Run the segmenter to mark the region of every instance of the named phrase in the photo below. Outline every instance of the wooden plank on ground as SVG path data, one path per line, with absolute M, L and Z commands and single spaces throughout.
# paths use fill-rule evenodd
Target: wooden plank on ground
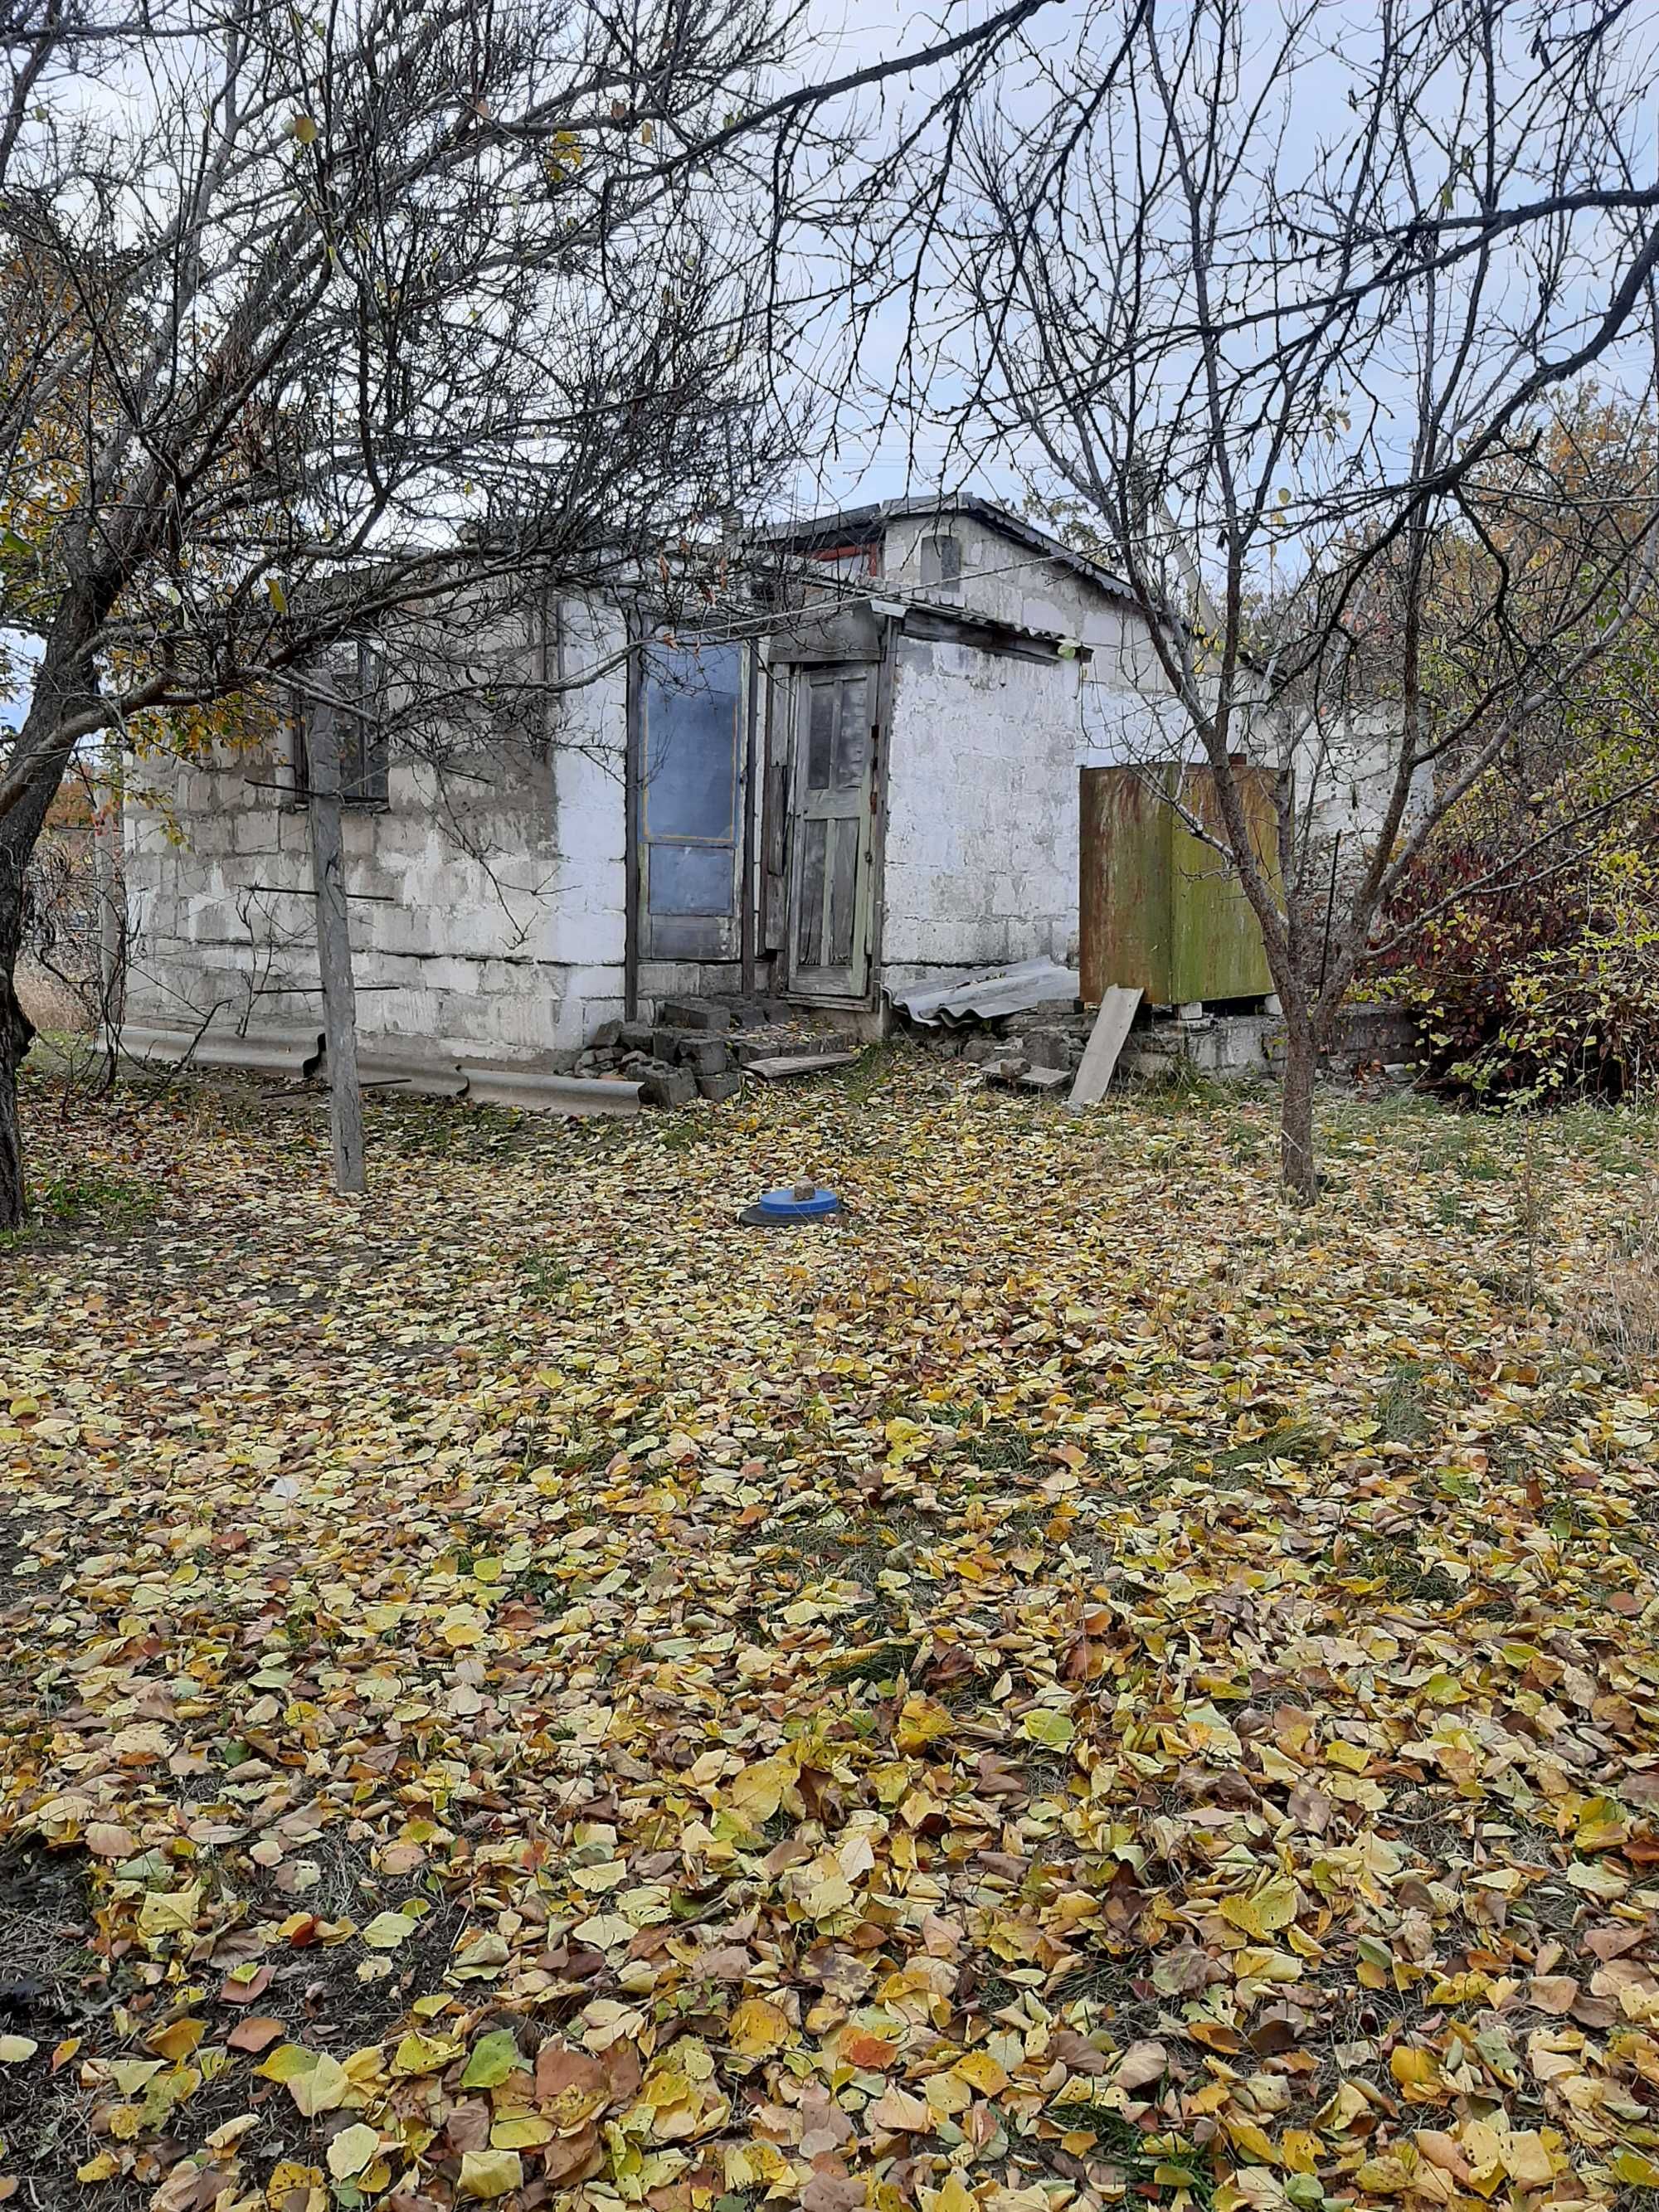
M 1105 1094 L 1144 993 L 1139 987 L 1111 987 L 1106 990 L 1066 1103 L 1073 1111 L 1096 1102 Z
M 856 1052 L 830 1052 L 781 1056 L 749 1062 L 745 1072 L 769 1081 L 814 1073 L 848 1065 L 860 1057 Z

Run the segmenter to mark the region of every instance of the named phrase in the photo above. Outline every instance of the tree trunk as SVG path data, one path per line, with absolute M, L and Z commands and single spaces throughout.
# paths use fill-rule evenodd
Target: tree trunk
M 18 1074 L 34 1032 L 16 997 L 14 978 L 21 944 L 25 872 L 36 836 L 27 834 L 27 825 L 8 817 L 0 821 L 0 1231 L 21 1227 L 25 1212 L 25 1191 L 18 1102 Z M 21 816 L 29 808 L 27 798 L 11 813 Z
M 25 1188 L 17 1093 L 18 1073 L 34 1033 L 16 998 L 14 977 L 21 945 L 25 878 L 36 845 L 73 751 L 75 739 L 62 735 L 66 719 L 97 697 L 88 643 L 100 618 L 101 603 L 82 592 L 67 595 L 35 674 L 28 711 L 12 745 L 9 774 L 22 770 L 18 793 L 0 817 L 0 1230 L 16 1229 L 25 1218 Z
M 17 1074 L 34 1032 L 15 997 L 9 963 L 0 975 L 0 1231 L 20 1228 L 24 1218 L 25 1192 L 18 1102 Z
M 1306 1009 L 1280 993 L 1286 1020 L 1286 1055 L 1282 1089 L 1280 1118 L 1281 1180 L 1287 1189 L 1301 1202 L 1310 1202 L 1316 1194 L 1318 1179 L 1314 1151 L 1314 1085 L 1317 1058 L 1316 1032 Z

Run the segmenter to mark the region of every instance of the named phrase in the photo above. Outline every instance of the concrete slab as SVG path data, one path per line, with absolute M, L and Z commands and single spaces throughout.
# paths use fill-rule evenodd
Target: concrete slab
M 823 1072 L 851 1064 L 860 1056 L 856 1053 L 832 1052 L 818 1054 L 807 1054 L 753 1060 L 747 1062 L 747 1072 L 769 1082 Z
M 637 1082 L 562 1075 L 504 1065 L 487 1066 L 477 1063 L 461 1064 L 468 1080 L 468 1101 L 577 1115 L 636 1115 L 641 1110 L 641 1086 Z
M 360 1082 L 366 1091 L 398 1090 L 424 1096 L 454 1098 L 463 1096 L 468 1089 L 467 1079 L 457 1064 L 435 1059 L 420 1060 L 370 1051 L 359 1056 L 358 1066 Z M 322 1072 L 326 1077 L 326 1058 Z
M 1121 1052 L 1143 994 L 1140 988 L 1112 987 L 1106 992 L 1068 1098 L 1068 1108 L 1074 1111 L 1099 1100 L 1105 1092 Z
M 146 1062 L 179 1065 L 186 1061 L 195 1068 L 244 1070 L 252 1073 L 295 1077 L 313 1073 L 322 1058 L 323 1040 L 320 1030 L 262 1030 L 239 1036 L 233 1030 L 199 1030 L 176 1026 L 162 1027 L 129 1024 L 121 1031 L 120 1051 L 125 1058 Z

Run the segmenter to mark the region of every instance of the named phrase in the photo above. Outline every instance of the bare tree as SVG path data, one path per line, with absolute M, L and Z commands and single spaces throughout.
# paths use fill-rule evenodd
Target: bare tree
M 751 506 L 773 479 L 795 428 L 772 370 L 787 304 L 779 281 L 799 177 L 818 210 L 835 176 L 836 112 L 873 85 L 933 68 L 966 84 L 1048 0 L 1025 0 L 851 70 L 815 73 L 801 0 L 648 0 L 616 11 L 555 0 L 329 0 L 319 13 L 247 0 L 10 0 L 0 14 L 0 626 L 33 631 L 40 646 L 26 721 L 0 751 L 0 1227 L 16 1222 L 24 1203 L 15 1076 L 30 1035 L 12 987 L 25 870 L 53 794 L 80 747 L 112 731 L 123 748 L 192 750 L 258 728 L 280 688 L 365 627 L 420 624 L 421 652 L 399 670 L 405 731 L 436 731 L 503 683 L 465 641 L 469 608 L 503 609 L 652 570 L 690 591 L 715 515 Z
M 1287 1032 L 1281 1169 L 1293 1192 L 1314 1191 L 1313 1079 L 1338 1007 L 1377 941 L 1389 899 L 1446 811 L 1563 700 L 1651 601 L 1659 488 L 1647 400 L 1656 387 L 1659 189 L 1652 154 L 1653 10 L 1508 0 L 1388 0 L 1363 19 L 1335 0 L 1300 0 L 1273 15 L 1248 0 L 1196 0 L 1169 9 L 1131 5 L 1052 68 L 1045 100 L 981 112 L 972 174 L 939 240 L 934 306 L 968 393 L 956 406 L 959 435 L 1008 441 L 1125 582 L 1151 633 L 1168 696 L 1158 744 L 1208 763 L 1219 798 L 1221 850 L 1259 920 Z M 1583 485 L 1552 469 L 1540 410 L 1597 363 L 1632 405 L 1621 501 L 1574 526 L 1575 558 L 1528 567 L 1517 518 L 1583 508 Z M 1365 835 L 1337 849 L 1328 799 L 1361 732 L 1380 802 Z M 1253 848 L 1236 761 L 1279 763 L 1279 878 Z

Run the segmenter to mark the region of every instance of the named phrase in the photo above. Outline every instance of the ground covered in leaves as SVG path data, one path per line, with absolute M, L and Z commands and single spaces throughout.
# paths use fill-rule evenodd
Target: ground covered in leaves
M 1275 1197 L 1271 1107 L 1180 1096 L 1065 1112 L 983 1090 L 961 1068 L 878 1058 L 810 1091 L 640 1122 L 562 1125 L 405 1104 L 374 1114 L 369 1201 L 334 1200 L 314 1104 L 265 1093 L 28 1101 L 42 1225 L 0 1257 L 0 1597 L 8 1679 L 0 1729 L 0 2196 L 128 2212 L 490 2203 L 727 2212 L 800 2201 L 809 2212 L 1060 2212 L 1127 2198 L 1169 2209 L 1640 2203 L 1659 2183 L 1659 1656 L 1654 1637 L 1659 1377 L 1599 1351 L 1593 1317 L 1607 1255 L 1651 1194 L 1655 1124 L 1631 1113 L 1504 1126 L 1413 1104 L 1327 1111 L 1328 1194 L 1305 1215 Z M 763 1184 L 805 1169 L 832 1175 L 854 1211 L 829 1229 L 750 1231 L 735 1218 Z

